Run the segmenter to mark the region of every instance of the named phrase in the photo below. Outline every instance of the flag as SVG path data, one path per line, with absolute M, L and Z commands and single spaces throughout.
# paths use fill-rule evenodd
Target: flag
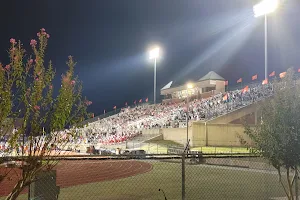
M 252 80 L 256 80 L 257 78 L 257 74 L 252 76 Z
M 280 79 L 281 78 L 284 78 L 286 74 L 286 72 L 283 72 L 279 74 Z
M 135 99 L 134 104 L 136 104 L 136 100 Z
M 115 106 L 112 108 L 116 110 L 117 107 Z
M 242 89 L 242 93 L 248 92 L 249 90 L 248 84 L 247 86 Z
M 129 103 L 125 102 L 125 106 L 128 106 L 128 104 Z
M 225 84 L 223 85 L 228 86 L 228 80 L 223 83 Z
M 262 81 L 262 85 L 268 84 L 268 79 L 266 79 Z
M 228 96 L 227 92 L 223 97 L 223 101 L 227 101 L 228 97 Z
M 298 72 L 300 72 L 300 68 L 299 67 Z
M 270 75 L 269 73 L 269 77 L 271 77 L 275 76 L 275 71 L 273 71 Z
M 142 103 L 142 99 L 141 100 L 140 98 L 139 103 Z
M 148 102 L 148 96 L 145 100 L 145 102 Z
M 242 82 L 242 78 L 239 78 L 237 81 L 237 83 L 241 83 Z

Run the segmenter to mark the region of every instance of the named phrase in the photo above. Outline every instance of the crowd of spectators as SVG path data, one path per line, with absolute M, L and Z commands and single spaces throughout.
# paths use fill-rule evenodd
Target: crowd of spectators
M 227 113 L 252 103 L 268 96 L 272 95 L 273 90 L 271 84 L 266 85 L 255 85 L 252 87 L 247 87 L 247 88 L 230 91 L 224 94 L 220 93 L 206 99 L 202 99 L 200 100 L 196 99 L 189 103 L 189 113 L 188 111 L 189 120 L 208 120 Z M 182 106 L 176 110 L 175 120 L 182 121 L 186 120 L 186 114 L 187 116 L 186 107 Z
M 123 108 L 120 113 L 103 119 L 100 119 L 87 125 L 83 128 L 77 130 L 82 134 L 85 139 L 85 143 L 90 143 L 92 142 L 106 144 L 111 144 L 123 142 L 129 139 L 140 135 L 143 129 L 178 127 L 182 124 L 186 126 L 185 122 L 188 115 L 190 121 L 204 120 L 208 120 L 222 115 L 271 95 L 273 91 L 272 84 L 264 85 L 259 84 L 248 87 L 247 88 L 230 91 L 224 94 L 220 93 L 206 99 L 193 99 L 188 103 L 189 112 L 187 112 L 187 103 L 184 101 L 180 103 L 171 104 L 143 105 L 132 107 Z
M 78 137 L 68 139 L 71 144 L 89 144 L 93 143 L 110 144 L 121 143 L 133 138 L 141 134 L 143 129 L 167 128 L 171 127 L 173 128 L 182 127 L 187 125 L 185 122 L 188 114 L 189 121 L 209 120 L 237 109 L 269 96 L 273 94 L 273 88 L 272 84 L 263 85 L 259 84 L 242 89 L 235 90 L 224 93 L 220 93 L 205 99 L 190 99 L 188 105 L 185 100 L 181 103 L 148 105 L 146 104 L 134 107 L 123 108 L 120 113 L 104 118 L 88 124 L 81 128 L 74 129 Z M 2 140 L 0 143 L 0 153 L 9 147 L 7 141 Z M 59 131 L 60 138 L 69 137 L 67 133 L 69 130 Z M 188 106 L 188 113 L 187 110 L 187 104 Z

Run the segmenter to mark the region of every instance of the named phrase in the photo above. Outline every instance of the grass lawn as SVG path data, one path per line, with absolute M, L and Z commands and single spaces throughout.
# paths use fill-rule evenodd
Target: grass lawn
M 183 148 L 183 145 L 181 145 L 172 141 L 168 141 L 163 140 L 159 141 L 154 141 L 150 143 L 142 143 L 138 148 L 138 149 L 142 149 L 146 151 L 147 153 L 158 154 L 166 154 L 167 152 L 167 147 L 170 146 L 178 146 Z M 249 151 L 247 148 L 241 147 L 196 147 L 190 149 L 196 151 L 201 151 L 204 153 L 249 153 Z
M 242 169 L 226 167 L 220 167 L 204 165 L 186 165 L 186 199 L 197 200 L 233 199 L 238 200 L 244 199 L 249 200 L 271 199 L 271 197 L 279 197 L 284 196 L 284 192 L 278 182 L 277 175 L 272 173 L 256 171 L 250 171 L 247 169 Z M 164 190 L 168 200 L 181 200 L 181 164 L 155 161 L 150 161 L 153 165 L 153 169 L 151 172 L 117 180 L 86 184 L 67 188 L 62 188 L 60 192 L 59 199 L 66 200 L 80 200 L 82 199 L 95 200 L 164 200 L 162 192 L 158 192 L 159 188 Z M 26 199 L 26 195 L 22 195 L 20 199 Z
M 195 147 L 197 148 L 193 148 L 190 150 L 201 151 L 204 153 L 247 153 L 251 152 L 246 148 L 242 147 Z

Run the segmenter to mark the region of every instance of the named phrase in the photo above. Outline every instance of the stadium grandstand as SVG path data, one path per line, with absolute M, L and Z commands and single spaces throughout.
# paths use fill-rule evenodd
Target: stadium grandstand
M 84 143 L 98 143 L 106 145 L 121 143 L 141 135 L 143 130 L 151 129 L 172 128 L 182 128 L 187 126 L 186 122 L 187 115 L 191 124 L 196 121 L 207 121 L 251 104 L 271 95 L 273 91 L 272 83 L 266 84 L 256 84 L 239 89 L 225 92 L 226 80 L 214 72 L 209 73 L 194 83 L 195 86 L 189 94 L 190 101 L 189 106 L 189 112 L 187 112 L 186 104 L 185 100 L 187 96 L 187 90 L 184 85 L 172 86 L 172 82 L 161 89 L 161 95 L 169 95 L 174 101 L 162 101 L 162 103 L 154 105 L 148 104 L 144 104 L 131 107 L 129 106 L 121 109 L 120 112 L 102 119 L 98 118 L 93 122 L 86 124 L 84 127 L 77 130 L 84 137 Z
M 142 136 L 144 131 L 151 130 L 155 131 L 149 135 L 160 135 L 160 129 L 178 129 L 190 126 L 195 122 L 206 122 L 245 107 L 272 95 L 273 93 L 273 83 L 263 84 L 260 83 L 247 86 L 235 90 L 225 91 L 225 86 L 229 83 L 215 72 L 210 72 L 192 84 L 195 86 L 189 91 L 185 85 L 173 85 L 171 82 L 161 89 L 161 95 L 165 95 L 165 99 L 160 104 L 143 104 L 125 107 L 116 112 L 111 115 L 96 117 L 88 121 L 80 128 L 75 128 L 79 139 L 74 140 L 70 140 L 72 143 L 81 145 L 98 145 L 103 146 L 110 145 L 121 144 Z M 7 148 L 6 141 L 0 141 L 0 149 Z M 179 140 L 184 141 L 183 135 L 178 135 Z M 186 98 L 190 100 L 187 110 Z M 69 130 L 61 131 L 62 135 Z M 188 125 L 186 122 L 187 116 L 189 120 Z M 208 145 L 207 142 L 200 145 Z

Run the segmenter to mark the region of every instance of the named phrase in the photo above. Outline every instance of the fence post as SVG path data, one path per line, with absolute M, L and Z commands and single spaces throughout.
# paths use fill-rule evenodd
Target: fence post
M 185 153 L 183 153 L 182 156 L 182 200 L 185 200 Z
M 27 196 L 28 200 L 31 200 L 31 197 L 30 193 L 31 189 L 30 188 L 30 183 L 28 186 L 28 195 Z
M 298 193 L 298 169 L 296 166 L 295 171 L 295 192 L 296 200 L 299 200 Z

